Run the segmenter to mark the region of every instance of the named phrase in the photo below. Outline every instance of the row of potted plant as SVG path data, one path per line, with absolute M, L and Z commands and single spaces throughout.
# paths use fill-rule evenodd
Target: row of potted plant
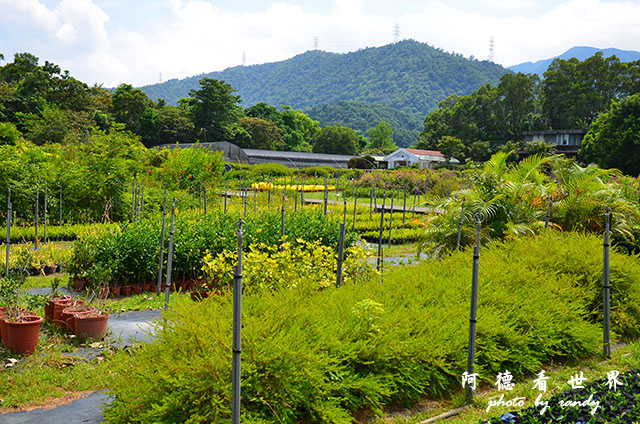
M 75 333 L 80 343 L 84 343 L 88 339 L 102 339 L 106 335 L 109 313 L 103 313 L 99 307 L 81 300 L 74 299 L 69 296 L 51 298 L 45 306 L 45 317 L 46 321 L 52 323 L 54 327 L 70 333 Z

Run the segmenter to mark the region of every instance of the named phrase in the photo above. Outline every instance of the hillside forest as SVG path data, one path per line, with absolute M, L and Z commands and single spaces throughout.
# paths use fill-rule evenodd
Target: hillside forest
M 416 123 L 401 114 L 389 123 L 379 118 L 378 107 L 362 102 L 342 102 L 340 107 L 344 114 L 353 109 L 369 108 L 370 122 L 358 120 L 357 130 L 341 125 L 328 125 L 323 128 L 306 113 L 285 105 L 277 108 L 264 102 L 243 108 L 237 91 L 226 82 L 205 77 L 199 81 L 199 86 L 172 106 L 162 99 L 153 101 L 140 89 L 124 83 L 114 89 L 86 85 L 47 60 L 43 65 L 33 54 L 21 53 L 0 68 L 0 144 L 13 144 L 22 139 L 41 145 L 48 143 L 85 143 L 94 131 L 109 133 L 114 124 L 120 124 L 147 147 L 167 144 L 218 141 L 228 141 L 245 148 L 332 153 L 350 155 L 387 153 L 396 149 L 399 133 L 395 128 L 408 122 L 416 127 Z M 639 121 L 640 61 L 624 63 L 614 56 L 606 58 L 599 53 L 583 61 L 555 59 L 541 79 L 534 74 L 504 73 L 496 86 L 487 84 L 465 96 L 451 95 L 440 103 L 438 108 L 426 116 L 423 128 L 415 147 L 442 151 L 447 156 L 483 162 L 497 151 L 510 151 L 522 147 L 523 131 L 549 129 L 589 129 L 580 154 L 586 160 L 607 167 L 617 167 L 626 173 L 637 174 Z M 528 145 L 529 153 L 551 150 L 550 146 L 540 143 Z M 316 107 L 313 114 L 321 114 L 326 108 Z M 368 137 L 363 136 L 362 128 L 367 128 Z

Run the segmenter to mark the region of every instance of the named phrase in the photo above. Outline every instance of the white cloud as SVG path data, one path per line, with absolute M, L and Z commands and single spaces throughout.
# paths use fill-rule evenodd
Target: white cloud
M 495 61 L 507 65 L 554 56 L 576 45 L 585 45 L 640 50 L 640 3 L 636 1 L 568 0 L 558 4 L 546 2 L 543 8 L 534 0 L 478 0 L 471 9 L 458 0 L 429 0 L 412 13 L 366 14 L 365 3 L 372 0 L 333 0 L 329 12 L 321 14 L 297 5 L 295 0 L 273 1 L 265 11 L 235 12 L 214 4 L 211 0 L 165 0 L 165 12 L 170 16 L 159 29 L 144 30 L 117 22 L 108 26 L 110 17 L 96 4 L 97 0 L 60 0 L 52 11 L 37 0 L 0 0 L 0 26 L 8 23 L 25 35 L 24 40 L 37 39 L 46 49 L 34 51 L 38 44 L 21 46 L 15 51 L 31 51 L 43 58 L 67 66 L 73 75 L 89 83 L 104 82 L 108 87 L 121 81 L 138 85 L 154 83 L 162 72 L 163 79 L 184 77 L 240 65 L 245 52 L 247 65 L 282 60 L 312 48 L 314 37 L 318 37 L 320 50 L 346 52 L 369 46 L 379 46 L 393 41 L 393 25 L 399 23 L 401 38 L 412 38 L 446 50 L 487 59 L 489 52 L 489 37 L 495 38 Z M 159 18 L 150 14 L 137 17 L 130 22 Z

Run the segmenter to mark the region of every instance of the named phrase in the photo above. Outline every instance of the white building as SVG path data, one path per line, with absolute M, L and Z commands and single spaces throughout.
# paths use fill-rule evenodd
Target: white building
M 394 169 L 399 166 L 413 167 L 416 163 L 419 169 L 424 169 L 431 168 L 436 164 L 445 162 L 445 156 L 439 151 L 400 148 L 396 151 L 386 156 L 384 159 L 388 164 L 388 169 Z M 460 163 L 457 159 L 451 158 L 450 163 Z

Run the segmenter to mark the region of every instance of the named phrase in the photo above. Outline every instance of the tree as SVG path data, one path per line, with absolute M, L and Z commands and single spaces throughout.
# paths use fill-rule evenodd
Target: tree
M 249 117 L 240 118 L 240 126 L 244 128 L 251 137 L 250 144 L 248 145 L 240 145 L 240 147 L 249 148 L 269 150 L 278 150 L 284 148 L 284 142 L 282 138 L 282 130 L 273 122 L 259 118 Z
M 451 158 L 455 158 L 462 161 L 463 159 L 464 145 L 460 139 L 453 137 L 449 136 L 445 136 L 438 142 L 437 146 L 438 150 L 444 155 L 447 163 L 450 162 Z
M 524 153 L 529 156 L 539 154 L 537 155 L 548 156 L 556 154 L 556 145 L 547 143 L 543 140 L 537 140 L 525 144 L 524 149 Z
M 204 129 L 207 133 L 208 140 L 219 141 L 223 141 L 231 139 L 233 135 L 232 125 L 237 122 L 242 113 L 242 109 L 238 104 L 241 100 L 239 96 L 233 94 L 236 90 L 223 81 L 207 78 L 203 78 L 200 82 L 200 90 L 190 90 L 189 98 L 185 99 L 181 99 L 181 103 L 190 109 L 192 120 L 197 131 Z
M 579 154 L 588 161 L 596 163 L 602 168 L 618 168 L 624 173 L 636 176 L 640 173 L 640 92 L 613 104 L 609 111 L 600 114 L 583 140 Z
M 358 140 L 358 136 L 356 132 L 350 128 L 338 125 L 334 126 L 327 126 L 314 136 L 313 140 L 313 153 L 327 153 L 349 155 L 355 155 L 357 152 Z
M 119 122 L 125 124 L 126 129 L 139 135 L 142 127 L 142 118 L 146 110 L 152 106 L 152 102 L 142 90 L 135 88 L 129 84 L 121 84 L 116 89 L 112 97 L 114 117 Z
M 16 141 L 20 138 L 22 134 L 20 132 L 12 123 L 4 122 L 0 122 L 0 145 L 15 145 Z
M 385 154 L 388 154 L 398 149 L 393 139 L 393 129 L 391 125 L 385 121 L 381 120 L 375 127 L 368 130 L 369 138 L 369 142 L 366 147 L 367 150 L 378 150 Z

